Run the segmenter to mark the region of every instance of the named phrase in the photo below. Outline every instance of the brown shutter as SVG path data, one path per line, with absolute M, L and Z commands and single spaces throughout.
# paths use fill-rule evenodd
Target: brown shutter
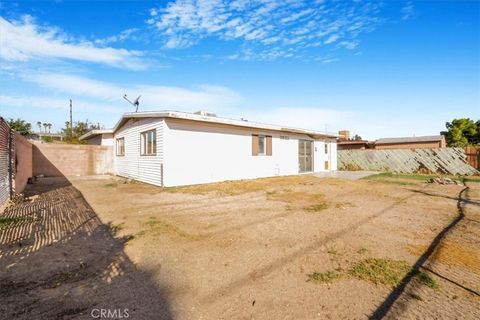
M 272 136 L 266 136 L 266 154 L 267 156 L 271 156 L 272 154 Z
M 252 156 L 257 156 L 258 154 L 258 146 L 259 142 L 258 139 L 258 135 L 252 135 Z

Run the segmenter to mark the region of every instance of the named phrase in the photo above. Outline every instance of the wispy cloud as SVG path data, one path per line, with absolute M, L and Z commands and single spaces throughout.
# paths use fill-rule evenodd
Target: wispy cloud
M 11 61 L 27 61 L 35 59 L 61 59 L 96 63 L 132 69 L 141 69 L 145 67 L 144 63 L 140 59 L 142 52 L 123 49 L 118 49 L 110 47 L 100 47 L 91 42 L 82 41 L 78 41 L 63 33 L 57 28 L 40 26 L 29 16 L 24 16 L 21 21 L 10 21 L 0 16 L 0 59 Z
M 114 43 L 119 43 L 123 42 L 127 40 L 137 40 L 137 37 L 134 35 L 140 31 L 140 29 L 138 28 L 131 28 L 124 30 L 117 35 L 113 35 L 108 37 L 95 39 L 95 44 L 101 45 L 103 46 L 108 45 Z
M 320 57 L 315 59 L 317 61 L 319 61 L 324 64 L 330 64 L 336 62 L 340 61 L 339 60 L 338 58 L 324 57 Z
M 414 5 L 412 1 L 407 1 L 401 10 L 402 18 L 403 20 L 407 20 L 411 18 L 415 13 L 415 9 Z
M 73 95 L 87 99 L 94 99 L 100 102 L 123 105 L 126 103 L 122 98 L 124 94 L 128 94 L 129 96 L 142 95 L 141 102 L 141 110 L 153 110 L 179 108 L 185 111 L 195 111 L 199 109 L 205 109 L 215 111 L 222 110 L 237 106 L 243 99 L 239 94 L 228 88 L 221 86 L 205 84 L 201 85 L 194 89 L 178 87 L 154 85 L 143 85 L 141 84 L 129 87 L 91 79 L 79 76 L 66 74 L 46 73 L 40 74 L 24 75 L 24 80 L 36 83 L 42 87 L 57 93 Z
M 46 96 L 18 95 L 0 95 L 0 104 L 5 107 L 5 106 L 17 108 L 31 108 L 50 109 L 67 110 L 69 106 L 67 98 L 58 98 Z M 89 101 L 79 100 L 75 100 L 75 108 L 78 110 L 96 113 L 118 113 L 120 108 L 104 103 L 97 103 Z
M 375 2 L 348 2 L 338 1 L 328 2 L 308 0 L 288 1 L 261 0 L 257 1 L 236 0 L 232 1 L 209 0 L 177 0 L 167 4 L 165 7 L 153 9 L 147 22 L 157 28 L 164 40 L 164 47 L 169 48 L 183 48 L 191 46 L 210 36 L 225 41 L 237 41 L 241 43 L 242 51 L 250 54 L 250 58 L 254 57 L 260 59 L 271 58 L 272 54 L 265 54 L 265 51 L 275 51 L 274 56 L 279 57 L 294 57 L 300 54 L 308 47 L 322 47 L 331 45 L 338 41 L 351 44 L 346 48 L 359 45 L 358 36 L 362 33 L 371 31 L 380 23 L 381 19 L 377 17 L 380 5 Z M 246 57 L 239 52 L 234 52 L 231 56 L 236 55 L 240 58 Z

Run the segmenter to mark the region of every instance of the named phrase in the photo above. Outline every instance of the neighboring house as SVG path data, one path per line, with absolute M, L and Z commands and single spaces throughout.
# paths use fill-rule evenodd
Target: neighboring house
M 63 140 L 65 136 L 61 133 L 52 133 L 38 132 L 34 132 L 24 136 L 29 140 L 44 140 L 49 139 L 52 141 L 63 141 Z
M 374 148 L 373 143 L 366 140 L 339 140 L 337 143 L 338 150 L 348 150 L 357 149 L 355 150 L 361 149 L 365 149 Z
M 161 186 L 175 186 L 208 183 L 229 180 L 245 179 L 336 170 L 337 166 L 336 135 L 320 132 L 218 117 L 210 115 L 169 111 L 125 113 L 113 130 L 115 142 L 114 174 Z
M 399 138 L 385 138 L 379 139 L 375 141 L 375 149 L 414 149 L 437 148 L 446 148 L 446 143 L 444 135 L 436 135 L 434 136 L 405 137 Z
M 79 140 L 83 140 L 87 142 L 87 144 L 92 145 L 97 145 L 112 146 L 114 145 L 113 130 L 109 129 L 110 130 L 92 130 L 83 135 L 79 138 Z

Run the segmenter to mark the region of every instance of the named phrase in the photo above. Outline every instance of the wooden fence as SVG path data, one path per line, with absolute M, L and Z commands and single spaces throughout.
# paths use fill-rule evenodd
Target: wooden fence
M 477 170 L 480 169 L 480 147 L 467 147 L 463 150 L 465 150 L 466 158 L 467 162 L 473 167 L 477 169 Z
M 8 124 L 4 119 L 0 117 L 0 209 L 11 196 L 13 191 L 13 158 L 14 160 L 13 145 L 14 143 L 12 130 L 10 128 Z
M 401 173 L 434 173 L 456 175 L 468 175 L 479 174 L 479 172 L 467 162 L 464 149 L 460 148 L 440 148 L 436 149 L 401 149 L 379 150 L 338 150 L 338 169 L 349 171 L 356 170 L 379 171 L 385 171 Z

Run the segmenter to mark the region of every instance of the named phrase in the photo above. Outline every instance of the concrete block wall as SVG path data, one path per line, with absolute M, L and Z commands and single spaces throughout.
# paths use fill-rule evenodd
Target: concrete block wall
M 35 142 L 33 146 L 33 175 L 36 176 L 42 174 L 46 176 L 81 176 L 103 174 L 113 173 L 113 146 L 79 145 L 59 144 Z
M 29 178 L 33 176 L 32 153 L 32 145 L 26 138 L 15 132 L 14 135 L 15 155 L 14 182 L 13 188 L 15 193 L 22 193 L 26 186 Z

